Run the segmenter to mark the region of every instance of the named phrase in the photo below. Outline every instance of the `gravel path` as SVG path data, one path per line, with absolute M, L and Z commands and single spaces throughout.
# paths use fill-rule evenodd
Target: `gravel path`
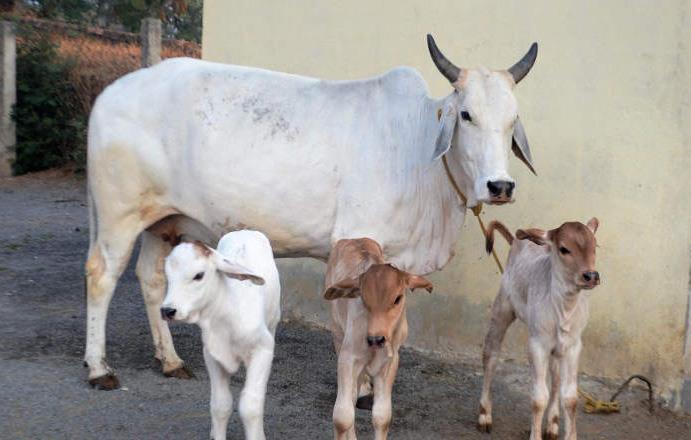
M 86 385 L 86 371 L 82 364 L 85 314 L 83 284 L 83 263 L 88 243 L 84 181 L 65 172 L 54 171 L 0 181 L 0 395 L 0 439 L 206 439 L 211 421 L 208 412 L 208 379 L 203 364 L 199 335 L 195 327 L 178 325 L 173 328 L 176 348 L 198 377 L 191 380 L 164 379 L 155 363 L 144 307 L 131 264 L 116 291 L 108 320 L 109 363 L 116 369 L 124 388 L 111 392 L 94 391 Z M 530 404 L 526 396 L 529 387 L 525 366 L 504 364 L 499 367 L 495 389 L 495 429 L 490 437 L 476 432 L 475 424 L 481 378 L 477 366 L 439 360 L 411 350 L 403 350 L 394 395 L 394 416 L 391 439 L 444 439 L 449 438 L 498 439 L 522 439 L 528 437 Z M 265 423 L 268 439 L 331 439 L 331 412 L 336 390 L 335 358 L 328 332 L 296 322 L 283 322 L 278 328 L 276 356 L 268 391 Z M 691 439 L 691 417 L 679 417 L 660 408 L 650 416 L 641 402 L 646 393 L 637 388 L 627 393 L 622 414 L 603 416 L 579 415 L 580 439 Z M 356 424 L 363 439 L 372 437 L 368 412 L 358 411 Z M 604 397 L 611 394 L 612 388 L 590 378 L 583 381 L 584 388 Z M 235 412 L 230 425 L 230 438 L 242 438 L 241 424 Z M 243 381 L 242 373 L 233 378 L 233 393 L 237 397 Z

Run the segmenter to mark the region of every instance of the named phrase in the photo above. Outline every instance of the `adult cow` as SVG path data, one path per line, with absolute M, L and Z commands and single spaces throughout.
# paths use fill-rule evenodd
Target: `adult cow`
M 422 275 L 442 268 L 452 256 L 466 208 L 452 187 L 440 158 L 446 156 L 451 173 L 467 196 L 469 208 L 480 202 L 503 204 L 512 200 L 514 183 L 507 171 L 509 148 L 532 169 L 531 156 L 517 113 L 517 103 L 511 89 L 530 71 L 538 52 L 535 42 L 526 55 L 508 70 L 460 69 L 446 59 L 428 34 L 428 48 L 437 68 L 452 84 L 454 91 L 443 99 L 430 99 L 425 81 L 416 70 L 402 66 L 377 77 L 356 81 L 329 81 L 257 69 L 178 58 L 129 74 L 110 85 L 96 101 L 90 118 L 88 141 L 88 176 L 90 219 L 90 248 L 86 266 L 87 288 L 87 336 L 85 360 L 89 368 L 89 383 L 103 389 L 116 388 L 119 382 L 105 361 L 105 326 L 108 307 L 117 281 L 126 266 L 138 235 L 144 235 L 137 268 L 158 358 L 165 374 L 181 377 L 188 375 L 175 351 L 167 324 L 158 315 L 165 288 L 163 260 L 180 234 L 211 241 L 234 229 L 252 228 L 266 233 L 277 257 L 309 256 L 325 260 L 333 243 L 342 238 L 367 236 L 382 244 L 387 260 L 401 269 Z

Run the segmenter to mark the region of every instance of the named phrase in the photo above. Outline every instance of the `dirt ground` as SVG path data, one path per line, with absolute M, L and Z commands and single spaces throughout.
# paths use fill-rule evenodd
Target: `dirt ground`
M 59 170 L 0 181 L 0 439 L 129 439 L 208 438 L 210 419 L 208 412 L 208 378 L 204 368 L 198 331 L 192 326 L 176 325 L 173 331 L 178 352 L 196 374 L 195 380 L 164 379 L 155 363 L 143 302 L 130 264 L 115 294 L 108 321 L 108 357 L 124 388 L 110 392 L 91 390 L 86 383 L 86 370 L 82 365 L 85 330 L 85 308 L 82 273 L 88 238 L 84 180 Z M 529 384 L 525 366 L 505 364 L 499 366 L 494 392 L 494 432 L 490 435 L 478 433 L 475 428 L 481 379 L 477 365 L 447 362 L 410 350 L 402 350 L 400 368 L 394 391 L 394 418 L 390 438 L 405 439 L 519 439 L 528 438 L 530 405 L 527 395 Z M 268 389 L 265 423 L 267 436 L 272 439 L 327 439 L 332 436 L 331 413 L 336 391 L 335 357 L 328 332 L 296 322 L 283 322 L 278 328 L 276 356 Z M 638 388 L 625 393 L 622 413 L 608 416 L 579 413 L 579 434 L 582 439 L 691 439 L 691 417 L 677 416 L 660 407 L 650 416 L 643 403 L 646 393 Z M 602 397 L 612 394 L 612 385 L 590 378 L 582 380 L 583 388 Z M 357 410 L 357 430 L 364 439 L 372 436 L 368 412 Z M 229 428 L 231 438 L 242 438 L 241 424 L 235 412 Z M 243 383 L 242 373 L 233 379 L 233 392 L 236 397 Z

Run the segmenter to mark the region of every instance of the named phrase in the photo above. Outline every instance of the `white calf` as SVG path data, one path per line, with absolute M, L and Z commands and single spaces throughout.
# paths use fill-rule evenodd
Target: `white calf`
M 541 439 L 543 414 L 548 404 L 546 438 L 557 439 L 559 431 L 560 396 L 566 412 L 565 434 L 568 440 L 576 440 L 577 377 L 579 356 L 581 349 L 581 334 L 587 323 L 588 313 L 587 298 L 579 294 L 582 289 L 591 289 L 599 284 L 599 274 L 595 270 L 595 234 L 599 221 L 594 217 L 585 225 L 578 222 L 568 222 L 555 229 L 548 231 L 537 229 L 517 230 L 515 241 L 505 226 L 495 221 L 491 223 L 487 233 L 486 242 L 488 252 L 493 248 L 493 232 L 496 228 L 511 244 L 507 266 L 501 282 L 501 287 L 493 305 L 490 328 L 485 340 L 483 355 L 484 378 L 478 424 L 479 431 L 490 432 L 492 422 L 490 388 L 497 357 L 505 332 L 516 317 L 527 324 L 529 332 L 529 352 L 533 375 L 531 440 Z M 551 393 L 547 385 L 548 368 L 551 376 Z
M 204 347 L 203 353 L 211 384 L 211 398 L 210 403 L 212 422 L 211 437 L 217 440 L 225 440 L 228 420 L 232 411 L 232 397 L 229 386 L 230 376 L 237 371 L 241 362 L 246 368 L 246 378 L 239 402 L 239 410 L 247 439 L 264 439 L 263 416 L 265 394 L 273 358 L 275 329 L 280 318 L 280 290 L 279 277 L 269 240 L 260 232 L 245 230 L 226 234 L 219 242 L 217 252 L 199 242 L 181 244 L 174 248 L 165 263 L 165 271 L 168 281 L 168 289 L 160 312 L 164 319 L 195 323 L 201 328 Z

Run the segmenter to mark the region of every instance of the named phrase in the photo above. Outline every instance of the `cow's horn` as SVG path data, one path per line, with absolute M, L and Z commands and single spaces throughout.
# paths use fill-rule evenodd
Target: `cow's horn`
M 538 44 L 534 41 L 526 54 L 518 62 L 508 69 L 508 71 L 512 76 L 516 84 L 520 82 L 530 71 L 536 59 L 538 50 Z
M 427 34 L 427 38 L 428 48 L 432 59 L 438 69 L 442 74 L 445 77 L 452 83 L 456 82 L 458 80 L 460 73 L 460 69 L 447 59 L 438 48 L 433 38 L 430 34 Z

